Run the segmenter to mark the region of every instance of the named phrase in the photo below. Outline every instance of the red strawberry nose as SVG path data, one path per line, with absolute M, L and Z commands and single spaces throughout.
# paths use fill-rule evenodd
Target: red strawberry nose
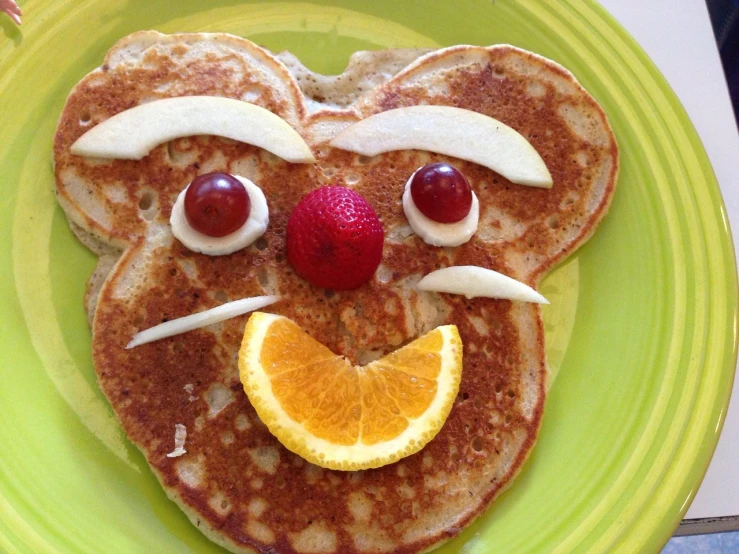
M 302 198 L 292 213 L 288 222 L 286 238 L 288 259 L 298 274 L 316 287 L 340 290 L 348 290 L 356 288 L 370 280 L 380 264 L 384 239 L 382 226 L 374 210 L 364 198 L 350 189 L 340 186 L 325 186 L 311 192 Z

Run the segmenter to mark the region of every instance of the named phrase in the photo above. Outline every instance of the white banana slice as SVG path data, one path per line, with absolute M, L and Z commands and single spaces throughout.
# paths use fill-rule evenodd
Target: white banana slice
M 186 219 L 184 203 L 185 195 L 189 185 L 179 194 L 171 213 L 170 222 L 173 235 L 190 250 L 210 255 L 223 255 L 230 254 L 251 244 L 266 231 L 269 221 L 269 212 L 266 199 L 260 188 L 249 180 L 237 175 L 233 175 L 245 188 L 249 196 L 251 208 L 249 216 L 244 225 L 232 233 L 222 237 L 212 237 L 199 232 L 193 228 Z

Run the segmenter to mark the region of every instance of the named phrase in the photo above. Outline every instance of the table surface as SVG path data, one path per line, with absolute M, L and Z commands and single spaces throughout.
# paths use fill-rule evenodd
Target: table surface
M 728 91 L 706 5 L 704 0 L 600 0 L 602 5 L 631 33 L 659 68 L 678 96 L 696 128 L 711 161 L 721 189 L 735 241 L 735 255 L 739 241 L 739 136 L 730 101 Z M 739 515 L 739 397 L 739 379 L 735 379 L 731 401 L 722 433 L 709 469 L 686 515 L 686 520 L 701 518 L 724 518 Z M 729 527 L 739 528 L 739 517 Z M 721 530 L 710 526 L 703 531 Z

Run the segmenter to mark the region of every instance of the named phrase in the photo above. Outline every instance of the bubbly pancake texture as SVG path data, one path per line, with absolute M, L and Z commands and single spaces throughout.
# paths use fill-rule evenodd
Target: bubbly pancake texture
M 614 192 L 618 166 L 616 142 L 603 111 L 571 74 L 553 62 L 510 46 L 460 46 L 429 52 L 390 51 L 356 56 L 340 78 L 314 75 L 289 54 L 278 58 L 248 41 L 229 35 L 140 32 L 123 39 L 107 54 L 103 65 L 85 77 L 73 90 L 62 113 L 54 143 L 57 195 L 77 236 L 102 257 L 86 294 L 92 320 L 94 365 L 101 385 L 130 440 L 140 448 L 167 493 L 208 537 L 234 552 L 422 552 L 458 534 L 512 482 L 533 447 L 541 422 L 548 381 L 542 321 L 538 305 L 417 291 L 414 286 L 423 275 L 449 265 L 477 265 L 497 270 L 535 287 L 545 272 L 585 241 L 605 214 Z M 354 363 L 366 364 L 442 324 L 457 324 L 465 349 L 460 393 L 441 432 L 420 452 L 392 465 L 360 472 L 330 471 L 313 466 L 282 447 L 257 417 L 239 383 L 237 358 L 245 317 L 131 349 L 124 348 L 136 331 L 238 298 L 277 293 L 284 299 L 269 310 L 294 320 L 313 337 Z M 214 137 L 186 137 L 159 146 L 141 161 L 86 159 L 69 154 L 70 145 L 86 130 L 121 111 L 152 99 L 184 95 L 221 95 L 252 102 L 281 116 L 306 139 L 318 160 L 315 165 L 292 165 L 254 147 Z M 384 110 L 423 103 L 456 106 L 495 117 L 524 135 L 543 157 L 555 181 L 551 191 L 512 184 L 493 172 L 471 163 L 419 151 L 391 152 L 371 159 L 330 148 L 326 142 L 353 121 Z M 379 215 L 386 237 L 382 263 L 372 281 L 353 291 L 337 292 L 314 288 L 295 274 L 285 258 L 285 230 L 289 215 L 304 194 L 327 183 L 348 186 L 363 194 Z M 167 222 L 177 195 L 196 175 L 215 170 L 240 174 L 262 187 L 270 207 L 270 224 L 264 236 L 249 247 L 228 256 L 210 257 L 189 251 L 173 238 Z M 450 161 L 466 175 L 480 200 L 480 228 L 470 241 L 456 248 L 433 248 L 411 233 L 400 202 L 405 182 L 416 168 L 431 161 Z M 186 454 L 170 458 L 176 424 L 187 427 Z

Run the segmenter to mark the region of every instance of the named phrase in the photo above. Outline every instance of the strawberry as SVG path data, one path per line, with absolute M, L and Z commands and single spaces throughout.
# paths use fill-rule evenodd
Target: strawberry
M 301 199 L 289 218 L 286 237 L 287 257 L 297 273 L 316 287 L 338 290 L 348 290 L 356 288 L 370 280 L 377 269 L 381 260 L 384 237 L 382 226 L 374 210 L 363 197 L 348 188 L 340 186 L 324 186 L 311 192 Z

